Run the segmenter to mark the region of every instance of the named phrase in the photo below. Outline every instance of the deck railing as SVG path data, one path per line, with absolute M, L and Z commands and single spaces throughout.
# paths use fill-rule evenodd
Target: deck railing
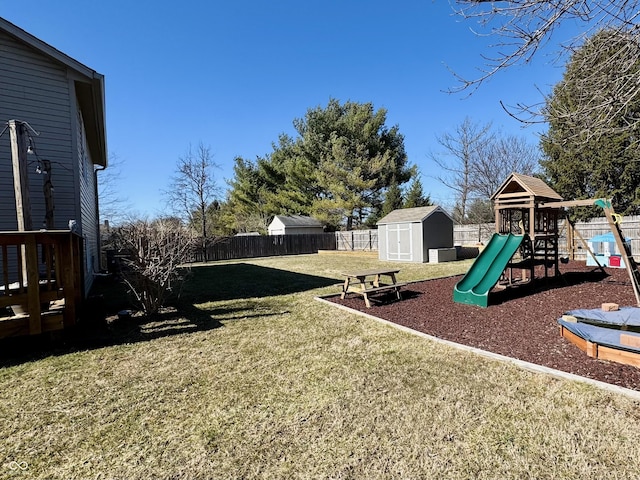
M 82 298 L 83 273 L 82 254 L 82 237 L 70 231 L 30 231 L 26 232 L 0 232 L 0 338 L 22 335 L 33 335 L 55 330 L 60 330 L 75 324 L 77 311 Z

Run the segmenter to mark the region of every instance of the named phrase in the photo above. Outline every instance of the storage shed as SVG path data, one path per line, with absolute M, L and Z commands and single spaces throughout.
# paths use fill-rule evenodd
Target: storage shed
M 268 227 L 268 235 L 303 234 L 320 234 L 324 233 L 324 227 L 322 223 L 316 219 L 311 217 L 299 215 L 292 215 L 288 216 L 280 215 L 276 215 Z
M 388 260 L 414 262 L 419 263 L 455 260 L 455 249 L 453 243 L 453 219 L 439 206 L 430 206 L 394 210 L 377 222 L 378 228 L 379 260 Z

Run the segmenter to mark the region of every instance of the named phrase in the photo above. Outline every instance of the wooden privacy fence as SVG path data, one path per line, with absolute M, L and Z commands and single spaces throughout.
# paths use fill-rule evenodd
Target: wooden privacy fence
M 366 230 L 344 231 L 321 234 L 314 234 L 259 236 L 240 236 L 220 238 L 207 248 L 205 260 L 201 251 L 194 251 L 193 262 L 239 259 L 272 256 L 316 253 L 320 250 L 365 251 L 378 251 L 378 230 Z M 479 243 L 486 244 L 495 232 L 495 223 L 454 225 L 454 246 L 474 246 Z M 636 257 L 640 257 L 640 216 L 627 216 L 622 218 L 621 228 L 625 237 L 630 238 L 632 251 Z M 609 226 L 605 217 L 599 217 L 587 222 L 577 222 L 575 227 L 585 240 L 610 231 Z M 568 254 L 566 229 L 563 219 L 559 223 L 559 248 L 562 255 Z M 575 258 L 579 260 L 586 260 L 586 253 L 578 243 Z
M 624 216 L 620 227 L 625 238 L 631 239 L 631 251 L 636 259 L 640 258 L 640 216 Z M 593 219 L 588 222 L 576 222 L 575 227 L 587 243 L 591 237 L 611 232 L 607 219 L 603 217 L 598 217 Z M 559 224 L 560 235 L 559 242 L 559 252 L 568 253 L 569 249 L 567 243 L 566 226 L 562 220 Z M 576 239 L 575 244 L 578 248 L 575 252 L 575 258 L 579 260 L 585 260 L 587 253 Z
M 454 225 L 454 245 L 474 245 L 478 243 L 487 244 L 491 237 L 495 231 L 495 223 L 489 223 L 485 224 L 461 225 Z M 640 216 L 626 216 L 622 218 L 621 229 L 625 237 L 631 239 L 631 249 L 636 258 L 640 257 Z M 586 222 L 575 222 L 575 228 L 586 241 L 598 235 L 610 232 L 611 230 L 605 217 L 598 217 Z M 559 250 L 562 255 L 569 254 L 569 247 L 567 244 L 567 231 L 565 220 L 558 221 L 559 231 Z M 585 260 L 587 254 L 580 244 L 576 242 L 575 258 L 578 260 Z
M 219 238 L 206 249 L 206 258 L 204 259 L 201 251 L 194 252 L 193 258 L 194 262 L 225 260 L 285 255 L 308 254 L 316 253 L 320 250 L 336 250 L 336 236 L 332 233 L 325 234 L 301 234 L 258 236 L 239 236 Z
M 495 232 L 495 223 L 488 223 L 484 224 L 454 225 L 454 245 L 464 245 L 466 246 L 475 245 L 479 243 L 486 244 Z
M 378 250 L 378 231 L 373 229 L 365 230 L 341 231 L 335 232 L 336 240 L 336 249 L 344 251 L 352 250 L 353 251 L 373 251 Z

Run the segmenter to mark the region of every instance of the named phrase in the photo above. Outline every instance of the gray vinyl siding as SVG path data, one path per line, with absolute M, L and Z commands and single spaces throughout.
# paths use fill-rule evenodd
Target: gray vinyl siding
M 320 234 L 324 233 L 323 227 L 292 227 L 288 226 L 284 228 L 283 234 Z
M 40 135 L 32 135 L 38 157 L 52 161 L 52 181 L 54 188 L 54 223 L 56 229 L 68 229 L 68 220 L 76 216 L 74 177 L 73 173 L 75 166 L 72 160 L 72 142 L 71 105 L 76 103 L 71 101 L 70 83 L 66 68 L 52 61 L 47 57 L 16 41 L 12 37 L 0 32 L 0 120 L 3 129 L 7 120 L 14 119 L 28 122 Z M 7 160 L 0 162 L 0 230 L 15 230 L 17 226 L 9 134 L 8 130 L 0 139 L 0 157 Z M 44 176 L 35 173 L 36 157 L 30 154 L 28 173 L 33 229 L 42 229 L 45 213 L 43 187 Z
M 79 178 L 79 194 L 81 214 L 80 220 L 82 229 L 82 234 L 84 241 L 85 265 L 85 292 L 89 292 L 93 282 L 93 272 L 99 271 L 99 258 L 97 232 L 96 225 L 97 225 L 95 197 L 96 191 L 94 168 L 87 145 L 86 137 L 83 118 L 80 110 L 77 110 L 76 121 L 77 134 L 78 138 L 77 145 L 77 154 Z
M 75 220 L 84 239 L 85 257 L 85 293 L 89 291 L 93 280 L 92 272 L 94 264 L 97 270 L 98 249 L 94 168 L 86 141 L 81 117 L 78 112 L 75 88 L 76 73 L 45 55 L 16 40 L 5 32 L 0 32 L 0 131 L 9 119 L 15 119 L 29 123 L 40 135 L 32 134 L 38 157 L 52 162 L 52 182 L 54 189 L 54 228 L 64 230 L 69 228 L 69 220 Z M 11 231 L 17 228 L 9 130 L 0 137 L 0 231 Z M 36 156 L 29 155 L 29 187 L 33 228 L 37 230 L 44 227 L 45 207 L 43 188 L 44 175 L 39 175 L 35 172 Z

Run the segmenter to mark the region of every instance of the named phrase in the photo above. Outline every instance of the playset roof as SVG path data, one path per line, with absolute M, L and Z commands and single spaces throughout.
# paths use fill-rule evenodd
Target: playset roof
M 548 200 L 561 201 L 562 197 L 550 187 L 542 180 L 536 177 L 516 173 L 512 173 L 503 183 L 492 196 L 490 200 L 495 200 L 505 195 L 509 195 L 521 193 L 525 196 L 533 197 L 536 200 Z

